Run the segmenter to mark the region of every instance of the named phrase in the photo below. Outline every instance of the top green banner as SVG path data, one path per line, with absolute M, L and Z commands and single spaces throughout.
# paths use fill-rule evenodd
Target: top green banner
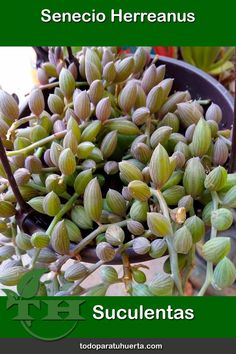
M 235 7 L 235 1 L 229 0 L 221 4 L 213 0 L 204 1 L 156 0 L 139 1 L 127 0 L 114 0 L 110 1 L 104 0 L 38 0 L 36 1 L 10 1 L 2 2 L 0 28 L 2 33 L 0 43 L 2 45 L 36 45 L 40 46 L 51 45 L 113 45 L 117 46 L 132 45 L 139 46 L 168 45 L 217 45 L 232 46 L 236 44 L 234 11 Z

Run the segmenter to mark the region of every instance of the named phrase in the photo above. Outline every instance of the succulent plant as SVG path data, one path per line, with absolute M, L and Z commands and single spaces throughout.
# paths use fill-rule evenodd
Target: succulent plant
M 79 71 L 62 56 L 55 55 L 58 51 L 51 49 L 49 62 L 42 64 L 38 71 L 40 85 L 30 93 L 28 102 L 30 115 L 19 118 L 19 106 L 10 94 L 0 89 L 0 123 L 3 128 L 1 136 L 11 168 L 23 198 L 33 210 L 51 218 L 47 229 L 25 233 L 16 222 L 20 207 L 6 177 L 4 165 L 0 162 L 0 231 L 4 236 L 0 246 L 0 283 L 14 287 L 23 275 L 33 268 L 44 268 L 53 273 L 57 283 L 58 294 L 73 295 L 77 293 L 91 295 L 105 295 L 110 285 L 124 283 L 128 293 L 135 296 L 182 295 L 194 262 L 196 243 L 202 245 L 202 253 L 208 264 L 205 284 L 198 294 L 203 295 L 211 283 L 221 288 L 232 284 L 235 278 L 235 267 L 228 257 L 230 243 L 228 238 L 216 235 L 218 231 L 229 229 L 233 221 L 230 208 L 236 208 L 236 174 L 227 174 L 226 166 L 230 150 L 231 136 L 229 131 L 219 129 L 223 111 L 214 102 L 206 109 L 186 91 L 172 91 L 173 79 L 165 77 L 165 65 L 155 66 L 145 49 L 140 48 L 131 56 L 120 56 L 114 47 L 86 47 L 77 53 Z M 145 265 L 131 265 L 129 256 L 132 252 L 141 257 L 157 258 L 168 256 L 164 268 L 166 274 L 159 273 L 152 279 L 147 281 Z M 87 289 L 79 286 L 99 266 L 102 283 Z M 98 262 L 90 266 L 84 265 L 83 257 L 88 247 L 93 247 Z M 123 262 L 123 275 L 119 275 L 111 265 L 106 265 L 118 258 Z M 204 244 L 205 226 L 211 226 L 211 239 Z M 52 90 L 47 100 L 44 91 L 48 89 Z M 10 258 L 13 263 L 7 268 L 3 268 Z M 27 254 L 27 262 L 21 263 L 23 254 Z M 213 263 L 216 267 L 213 273 Z
M 181 53 L 185 61 L 200 68 L 208 73 L 213 75 L 217 75 L 221 73 L 226 70 L 232 69 L 233 65 L 232 60 L 234 49 L 233 47 L 224 48 L 218 47 L 181 47 Z

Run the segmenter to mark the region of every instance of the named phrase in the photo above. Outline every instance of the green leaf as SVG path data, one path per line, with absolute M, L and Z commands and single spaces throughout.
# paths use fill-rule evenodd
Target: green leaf
M 209 66 L 213 64 L 217 58 L 220 52 L 220 47 L 203 47 L 203 66 L 202 66 L 207 72 L 209 67 Z
M 9 289 L 1 289 L 7 296 L 8 298 L 6 308 L 7 306 L 7 310 L 8 309 L 13 306 L 13 305 L 17 303 L 18 299 L 17 293 L 16 293 L 13 291 Z
M 212 75 L 217 75 L 225 71 L 233 68 L 233 63 L 229 61 L 232 57 L 234 53 L 234 47 L 230 47 L 226 49 L 221 54 L 221 47 L 181 47 L 181 53 L 184 60 L 189 63 L 203 70 Z
M 195 62 L 197 67 L 202 68 L 203 68 L 204 57 L 204 53 L 205 49 L 204 47 L 193 47 L 191 48 L 192 54 L 192 55 L 194 62 Z
M 225 64 L 228 60 L 232 59 L 232 57 L 234 53 L 234 47 L 229 47 L 224 53 L 221 59 L 216 62 L 215 64 L 211 65 L 212 66 L 208 69 L 211 71 L 215 69 L 220 67 L 221 65 Z
M 191 64 L 192 65 L 196 66 L 196 64 L 193 59 L 192 54 L 192 50 L 191 48 L 193 47 L 181 47 L 181 53 L 184 60 L 185 61 Z
M 209 73 L 209 74 L 214 75 L 218 75 L 224 72 L 225 71 L 232 69 L 233 69 L 234 66 L 232 62 L 229 61 L 223 64 L 218 67 L 214 67 L 216 68 L 210 70 Z
M 190 48 L 189 51 L 191 51 L 191 57 L 195 64 L 192 64 L 203 70 L 208 71 L 209 66 L 213 64 L 217 58 L 220 53 L 221 48 L 219 47 L 188 47 Z
M 37 295 L 39 289 L 41 276 L 49 270 L 42 268 L 44 269 L 34 269 L 25 274 L 20 280 L 17 286 L 17 290 L 20 296 L 25 299 L 30 298 Z

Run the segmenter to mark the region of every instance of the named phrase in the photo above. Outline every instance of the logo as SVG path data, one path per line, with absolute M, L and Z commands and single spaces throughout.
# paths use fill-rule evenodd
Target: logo
M 36 296 L 40 286 L 40 279 L 47 270 L 45 269 L 36 269 L 30 271 L 21 278 L 17 286 L 17 293 L 8 289 L 3 290 L 7 296 L 7 310 L 14 309 L 15 313 L 12 319 L 20 322 L 26 332 L 35 338 L 46 341 L 53 341 L 61 339 L 67 336 L 75 329 L 79 322 L 85 319 L 80 315 L 81 309 L 81 305 L 86 301 L 70 298 L 45 297 L 41 298 Z

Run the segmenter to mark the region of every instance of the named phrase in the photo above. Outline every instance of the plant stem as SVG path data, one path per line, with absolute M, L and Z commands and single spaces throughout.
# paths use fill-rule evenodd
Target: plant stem
M 83 249 L 98 235 L 106 231 L 107 229 L 111 224 L 106 224 L 100 226 L 83 239 L 80 242 L 73 250 L 71 253 L 72 258 L 73 257 L 77 254 Z M 122 227 L 126 226 L 128 221 L 129 220 L 125 220 L 114 224 L 115 225 Z
M 8 181 L 10 185 L 18 203 L 22 211 L 28 211 L 30 208 L 23 198 L 20 191 L 13 174 L 7 156 L 5 148 L 2 142 L 2 140 L 0 137 L 0 159 L 2 163 L 4 169 L 8 179 Z
M 51 83 L 48 84 L 42 85 L 39 86 L 40 89 L 51 89 L 56 87 L 59 86 L 59 81 Z M 88 86 L 88 83 L 86 82 L 77 82 L 75 83 L 76 87 L 84 86 L 84 85 Z
M 61 219 L 64 215 L 66 213 L 70 210 L 75 202 L 78 198 L 78 194 L 76 192 L 62 208 L 59 212 L 54 218 L 48 228 L 46 232 L 49 236 L 50 236 L 53 229 L 56 225 Z
M 150 146 L 150 142 L 151 126 L 151 120 L 152 116 L 150 116 L 147 118 L 146 125 L 145 134 L 147 137 L 147 145 Z
M 58 260 L 51 264 L 50 269 L 51 271 L 55 272 L 59 272 L 63 265 L 70 259 L 74 257 L 84 248 L 98 235 L 106 230 L 110 224 L 106 224 L 108 225 L 102 225 L 100 226 L 86 237 L 77 245 L 76 245 L 72 251 L 71 250 L 70 256 L 64 255 L 66 256 L 61 256 Z M 121 247 L 117 249 L 117 253 L 120 253 L 126 249 L 131 246 L 133 241 L 130 241 L 130 243 L 128 242 L 125 246 L 127 245 L 128 247 Z M 115 224 L 121 227 L 126 225 L 128 220 L 126 220 Z
M 79 280 L 75 282 L 69 290 L 68 292 L 70 296 L 71 295 L 73 294 L 73 290 L 78 286 L 85 280 L 86 280 L 88 276 L 89 276 L 95 271 L 102 265 L 104 264 L 104 261 L 100 260 L 98 262 L 94 264 L 89 268 L 87 273 L 84 277 Z
M 29 181 L 27 184 L 27 186 L 29 186 L 45 194 L 49 193 L 48 192 L 48 189 L 47 191 L 46 187 L 39 185 L 32 181 Z M 69 193 L 65 192 L 60 195 L 60 197 L 61 197 L 65 199 L 70 200 L 71 196 Z
M 126 292 L 129 294 L 133 293 L 132 292 L 132 277 L 131 268 L 128 255 L 127 255 L 125 251 L 121 253 L 122 260 L 123 266 L 123 275 L 124 273 L 123 279 L 125 286 Z
M 36 250 L 33 257 L 31 261 L 30 269 L 33 269 L 35 265 L 40 254 L 41 249 L 36 249 Z
M 26 123 L 27 123 L 32 120 L 36 119 L 38 118 L 34 115 L 32 115 L 19 119 L 12 124 L 8 130 L 7 135 L 8 138 L 10 138 L 12 132 L 16 130 L 17 128 Z
M 70 102 L 66 104 L 63 111 L 64 115 L 66 113 L 67 109 L 73 107 L 73 102 Z
M 207 262 L 207 266 L 205 282 L 203 284 L 198 294 L 198 296 L 203 296 L 211 283 L 213 275 L 213 266 L 212 262 Z M 213 211 L 217 210 L 218 206 L 218 196 L 216 192 L 212 192 L 213 207 Z M 210 240 L 216 237 L 217 235 L 217 231 L 212 225 L 211 230 Z
M 41 186 L 32 181 L 29 181 L 27 184 L 27 186 L 34 188 L 36 190 L 37 190 L 46 194 L 47 193 L 47 189 L 43 186 Z
M 42 155 L 44 151 L 44 147 L 39 147 L 36 151 L 34 155 L 35 156 L 39 158 L 41 158 Z
M 195 101 L 197 102 L 201 105 L 206 105 L 210 104 L 211 100 L 209 99 L 202 100 L 200 99 Z
M 59 196 L 67 200 L 70 200 L 71 196 L 68 192 L 65 192 L 60 195 Z
M 194 245 L 193 245 L 190 250 L 187 257 L 187 261 L 186 266 L 183 273 L 183 289 L 185 289 L 188 280 L 191 273 L 191 271 L 194 265 L 194 260 L 195 250 L 196 246 Z
M 42 169 L 42 172 L 47 173 L 51 173 L 60 171 L 59 170 L 59 168 L 57 167 L 46 167 Z M 82 167 L 80 166 L 76 166 L 76 170 L 78 171 L 82 170 Z
M 122 259 L 124 267 L 124 277 L 121 281 L 123 280 L 128 287 L 126 288 L 129 293 L 131 292 L 131 286 L 130 281 L 132 278 L 131 273 L 129 260 L 128 256 L 124 253 L 122 255 Z M 99 261 L 90 267 L 87 274 L 81 279 L 75 282 L 69 290 L 68 293 L 68 295 L 73 295 L 73 290 L 77 288 L 83 281 L 87 279 L 88 275 L 89 276 L 102 265 L 106 263 L 105 261 L 99 260 Z M 120 253 L 120 249 L 117 249 L 116 253 Z M 90 288 L 89 289 L 85 289 L 84 293 L 86 293 Z M 121 223 L 116 223 L 119 224 Z
M 131 240 L 126 243 L 120 246 L 119 251 L 119 253 L 122 253 L 123 252 L 130 247 L 132 247 L 133 243 L 134 240 Z M 146 232 L 142 235 L 140 236 L 147 238 L 151 236 L 152 235 L 151 231 L 147 230 L 149 231 L 144 231 Z
M 67 131 L 68 130 L 64 130 L 60 132 L 58 132 L 47 137 L 32 144 L 24 148 L 17 150 L 13 151 L 9 151 L 6 153 L 8 157 L 9 156 L 14 156 L 28 153 L 35 149 L 44 145 L 54 140 L 63 138 L 66 135 Z
M 45 168 L 44 169 L 43 167 L 42 172 L 47 173 L 51 173 L 60 171 L 59 170 L 59 168 L 57 167 L 47 167 Z M 98 163 L 96 166 L 96 169 L 103 167 L 105 164 L 104 162 L 100 162 L 102 163 Z M 76 168 L 77 171 L 82 171 L 83 169 L 84 168 L 80 165 L 77 165 Z
M 69 256 L 65 255 L 61 256 L 59 257 L 61 258 L 59 258 L 54 262 L 50 264 L 49 269 L 54 272 L 57 273 L 59 272 L 62 267 L 70 258 Z
M 179 270 L 177 253 L 176 252 L 173 245 L 173 235 L 169 236 L 168 236 L 165 238 L 167 243 L 170 259 L 170 263 L 172 275 L 177 289 L 178 289 L 179 295 L 183 296 L 184 295 L 183 292 Z
M 178 259 L 177 254 L 174 248 L 173 241 L 173 228 L 172 230 L 172 234 L 165 237 L 165 239 L 167 243 L 170 259 L 171 272 L 172 272 L 173 279 L 180 295 L 182 296 L 183 295 L 183 291 L 181 281 L 180 272 L 179 274 Z M 152 194 L 157 198 L 164 216 L 168 219 L 171 224 L 171 219 L 169 214 L 169 210 L 165 200 L 160 190 L 156 190 L 152 189 Z
M 44 167 L 46 168 L 42 168 L 41 172 L 45 173 L 49 173 L 58 172 L 59 170 L 59 168 L 57 167 Z
M 51 288 L 52 294 L 50 295 L 54 296 L 59 290 L 59 286 L 60 286 L 58 281 L 57 274 L 54 274 L 51 285 Z
M 125 250 L 132 246 L 133 242 L 133 240 L 129 241 L 126 243 L 120 246 L 120 250 L 119 248 L 120 253 L 124 252 Z
M 22 256 L 21 258 L 21 253 L 16 243 L 17 227 L 15 223 L 16 222 L 12 222 L 10 226 L 11 227 L 12 239 L 13 246 L 14 246 L 17 258 L 21 260 Z

